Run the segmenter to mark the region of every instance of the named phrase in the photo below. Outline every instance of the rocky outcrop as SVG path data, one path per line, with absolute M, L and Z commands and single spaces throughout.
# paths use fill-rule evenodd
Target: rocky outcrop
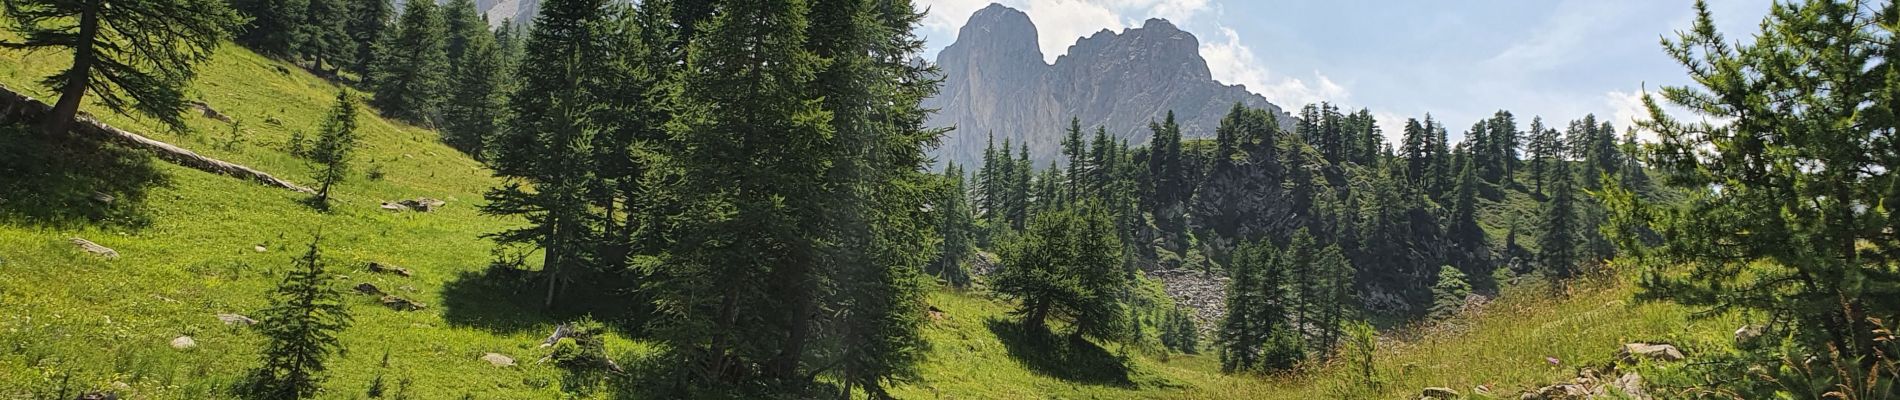
M 1204 334 L 1211 333 L 1218 322 L 1226 316 L 1226 294 L 1229 278 L 1196 270 L 1180 269 L 1170 269 L 1145 272 L 1149 278 L 1159 280 L 1163 285 L 1164 291 L 1179 305 L 1191 309 L 1197 326 Z
M 1024 12 L 994 4 L 974 13 L 958 33 L 957 41 L 940 51 L 936 60 L 945 80 L 940 94 L 926 101 L 924 106 L 940 109 L 927 123 L 933 127 L 954 127 L 937 150 L 938 159 L 968 164 L 979 161 L 990 134 L 1027 145 L 1038 166 L 1057 156 L 1062 133 L 1073 116 L 1087 129 L 1103 126 L 1113 135 L 1141 145 L 1149 140 L 1148 123 L 1161 119 L 1172 110 L 1187 137 L 1211 137 L 1220 118 L 1236 102 L 1278 113 L 1282 125 L 1292 122 L 1276 105 L 1238 85 L 1226 85 L 1214 80 L 1199 50 L 1198 38 L 1163 19 L 1149 19 L 1139 27 L 1116 32 L 1104 30 L 1080 39 L 1052 64 L 1044 63 L 1036 28 Z

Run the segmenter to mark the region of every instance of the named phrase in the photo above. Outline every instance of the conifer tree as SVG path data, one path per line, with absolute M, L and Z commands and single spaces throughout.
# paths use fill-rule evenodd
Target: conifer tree
M 349 69 L 360 75 L 359 79 L 367 80 L 367 75 L 371 69 L 371 64 L 375 62 L 376 46 L 383 41 L 394 12 L 393 6 L 390 0 L 355 0 L 346 2 L 348 14 L 344 29 L 351 40 L 349 47 L 351 64 Z
M 466 56 L 462 56 L 462 63 L 451 77 L 453 95 L 443 103 L 443 126 L 444 142 L 478 160 L 486 160 L 488 153 L 487 144 L 496 136 L 501 124 L 500 115 L 505 112 L 504 95 L 504 83 L 506 68 L 503 64 L 499 50 L 492 37 L 484 34 L 470 38 Z
M 1320 284 L 1315 294 L 1319 305 L 1313 325 L 1319 330 L 1314 344 L 1323 357 L 1331 357 L 1342 335 L 1341 331 L 1355 313 L 1356 305 L 1354 298 L 1356 278 L 1355 268 L 1347 258 L 1341 246 L 1335 243 L 1320 250 L 1315 270 Z
M 582 83 L 597 77 L 583 60 L 603 60 L 600 44 L 607 42 L 599 37 L 607 10 L 604 0 L 566 0 L 546 2 L 532 30 L 520 77 L 523 84 L 508 102 L 511 118 L 499 138 L 491 166 L 507 183 L 484 194 L 490 204 L 483 205 L 481 212 L 492 215 L 518 215 L 526 217 L 530 226 L 490 234 L 490 238 L 504 244 L 526 244 L 543 251 L 542 271 L 547 284 L 543 307 L 553 307 L 563 284 L 592 263 L 594 247 L 589 238 L 597 237 L 597 218 L 584 197 L 597 181 L 593 171 L 593 137 L 601 130 L 588 116 L 599 103 Z
M 1464 305 L 1466 297 L 1470 294 L 1471 288 L 1466 281 L 1466 275 L 1454 267 L 1447 265 L 1441 267 L 1438 273 L 1437 280 L 1432 289 L 1433 301 L 1428 318 L 1432 320 L 1444 320 L 1457 314 Z
M 992 281 L 993 289 L 1020 301 L 1019 313 L 1025 325 L 1033 329 L 1045 329 L 1048 318 L 1059 317 L 1074 321 L 1074 334 L 1102 339 L 1119 339 L 1122 311 L 1121 295 L 1126 285 L 1126 274 L 1122 272 L 1121 247 L 1112 228 L 1112 222 L 1098 204 L 1091 203 L 1076 209 L 1057 209 L 1038 214 L 1018 241 L 1003 247 L 1004 266 Z
M 1753 42 L 1737 42 L 1719 32 L 1706 2 L 1697 1 L 1693 27 L 1663 41 L 1664 50 L 1683 66 L 1695 84 L 1663 88 L 1661 99 L 1703 115 L 1705 122 L 1678 121 L 1662 109 L 1658 100 L 1645 95 L 1648 116 L 1638 124 L 1657 133 L 1651 160 L 1668 184 L 1691 192 L 1691 200 L 1675 206 L 1620 211 L 1644 211 L 1666 242 L 1647 251 L 1644 287 L 1654 296 L 1697 307 L 1784 316 L 1793 332 L 1788 335 L 1799 352 L 1840 359 L 1844 369 L 1878 370 L 1873 361 L 1892 356 L 1881 350 L 1880 322 L 1900 313 L 1900 277 L 1894 270 L 1900 210 L 1899 140 L 1900 112 L 1900 48 L 1892 41 L 1900 27 L 1900 3 L 1813 0 L 1779 3 L 1767 14 Z M 1896 373 L 1890 368 L 1868 374 L 1866 382 L 1892 382 Z
M 296 259 L 294 267 L 271 293 L 272 305 L 259 313 L 259 323 L 254 325 L 267 339 L 262 355 L 262 365 L 251 373 L 238 389 L 240 396 L 250 399 L 289 400 L 311 398 L 317 393 L 324 378 L 327 357 L 345 351 L 336 336 L 350 325 L 350 317 L 340 289 L 332 282 L 334 277 L 327 272 L 319 248 L 320 239 L 312 242 L 303 256 Z
M 485 17 L 481 14 L 472 0 L 448 0 L 438 8 L 442 15 L 445 36 L 443 47 L 447 57 L 450 74 L 458 74 L 466 62 L 465 58 L 478 45 L 474 42 L 480 38 L 493 39 L 493 35 L 490 31 Z
M 345 91 L 340 91 L 333 106 L 319 128 L 319 135 L 309 154 L 310 160 L 320 166 L 317 175 L 321 185 L 311 202 L 321 209 L 328 209 L 330 191 L 335 184 L 346 178 L 356 143 L 357 109 L 353 98 Z
M 1554 163 L 1561 162 L 1563 151 L 1557 131 L 1544 125 L 1541 117 L 1535 117 L 1529 128 L 1526 148 L 1529 160 L 1528 167 L 1536 192 L 1543 193 L 1548 179 L 1549 171 Z
M 1465 163 L 1458 178 L 1457 185 L 1453 198 L 1453 207 L 1446 227 L 1452 242 L 1460 253 L 1459 268 L 1471 274 L 1480 274 L 1485 271 L 1484 258 L 1488 250 L 1483 229 L 1478 222 L 1477 188 L 1482 184 L 1477 172 L 1479 162 L 1474 160 Z
M 969 277 L 964 268 L 964 259 L 974 251 L 972 232 L 974 228 L 962 169 L 953 162 L 946 168 L 943 178 L 943 186 L 937 200 L 933 202 L 938 215 L 937 230 L 942 239 L 942 244 L 937 259 L 932 263 L 933 275 L 955 287 L 965 287 L 969 282 Z
M 1539 264 L 1549 278 L 1560 281 L 1566 280 L 1574 275 L 1577 258 L 1575 247 L 1577 243 L 1577 220 L 1574 202 L 1573 178 L 1569 172 L 1567 163 L 1559 162 L 1552 165 L 1552 180 L 1550 198 L 1544 206 L 1542 221 L 1543 234 L 1539 238 Z
M 236 11 L 250 19 L 236 32 L 235 41 L 263 54 L 279 57 L 289 57 L 297 55 L 300 44 L 304 42 L 303 35 L 310 31 L 303 26 L 310 21 L 306 15 L 310 8 L 310 0 L 231 0 L 231 5 Z
M 97 96 L 97 101 L 116 113 L 130 110 L 155 119 L 173 129 L 184 129 L 182 113 L 187 106 L 184 94 L 198 64 L 204 62 L 241 19 L 219 0 L 4 0 L 4 13 L 21 40 L 0 42 L 0 48 L 25 50 L 60 49 L 72 51 L 71 64 L 40 82 L 60 96 L 42 122 L 41 130 L 56 135 L 67 133 L 87 92 Z
M 371 101 L 384 115 L 411 123 L 430 125 L 436 123 L 447 91 L 449 67 L 445 46 L 446 33 L 441 10 L 431 1 L 407 1 L 394 34 L 385 36 L 371 67 L 369 83 L 374 95 Z
M 1072 117 L 1062 143 L 1062 153 L 1066 158 L 1066 172 L 1062 174 L 1063 181 L 1061 198 L 1071 201 L 1081 199 L 1084 176 L 1085 163 L 1087 152 L 1087 144 L 1084 140 L 1078 117 Z
M 340 68 L 341 64 L 350 63 L 355 49 L 347 28 L 347 23 L 350 11 L 346 0 L 308 0 L 308 6 L 303 15 L 304 20 L 297 26 L 301 31 L 297 35 L 296 53 L 311 62 L 311 69 L 324 73 L 331 73 Z

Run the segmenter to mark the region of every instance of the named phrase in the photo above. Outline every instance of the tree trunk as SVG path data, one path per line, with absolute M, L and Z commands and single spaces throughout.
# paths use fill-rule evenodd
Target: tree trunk
M 96 58 L 95 49 L 93 45 L 98 34 L 99 23 L 98 14 L 101 4 L 94 1 L 86 3 L 85 11 L 80 16 L 78 33 L 74 45 L 74 56 L 72 65 L 64 78 L 64 87 L 59 99 L 43 122 L 43 128 L 46 133 L 53 135 L 67 134 L 89 85 L 90 71 Z
M 544 300 L 544 309 L 552 309 L 556 297 L 559 280 L 561 259 L 560 254 L 563 250 L 559 227 L 562 220 L 559 216 L 550 222 L 547 235 L 548 242 L 544 247 L 544 253 L 543 270 L 548 280 L 547 290 Z

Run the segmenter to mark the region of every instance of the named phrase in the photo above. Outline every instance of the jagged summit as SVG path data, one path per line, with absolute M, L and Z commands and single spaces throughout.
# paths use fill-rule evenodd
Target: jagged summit
M 974 13 L 960 31 L 957 40 L 938 54 L 937 62 L 945 77 L 943 90 L 925 104 L 940 110 L 929 123 L 936 127 L 956 127 L 936 153 L 940 160 L 969 164 L 979 159 L 990 135 L 1027 143 L 1036 162 L 1045 163 L 1058 153 L 1060 134 L 1072 116 L 1080 119 L 1086 130 L 1102 125 L 1115 135 L 1136 144 L 1148 141 L 1148 123 L 1173 110 L 1188 136 L 1211 136 L 1221 117 L 1236 102 L 1281 113 L 1279 107 L 1237 85 L 1224 85 L 1214 80 L 1205 60 L 1199 53 L 1199 39 L 1163 18 L 1149 18 L 1141 26 L 1116 32 L 1107 28 L 1078 40 L 1051 64 L 1046 63 L 1038 46 L 1037 28 L 1025 13 L 1006 6 L 992 4 Z

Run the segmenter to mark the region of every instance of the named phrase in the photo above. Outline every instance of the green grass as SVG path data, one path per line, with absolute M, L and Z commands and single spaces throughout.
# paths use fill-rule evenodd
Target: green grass
M 493 245 L 479 236 L 517 223 L 477 214 L 482 191 L 498 182 L 478 163 L 439 143 L 433 132 L 366 116 L 359 129 L 363 145 L 357 160 L 358 171 L 382 170 L 379 181 L 357 174 L 336 189 L 333 213 L 319 213 L 299 203 L 306 195 L 170 165 L 115 146 L 55 142 L 18 127 L 0 128 L 0 173 L 10 176 L 0 221 L 0 399 L 53 397 L 60 390 L 94 390 L 124 384 L 132 398 L 179 399 L 209 398 L 256 363 L 259 335 L 218 322 L 215 313 L 253 313 L 264 306 L 266 292 L 315 235 L 322 234 L 328 267 L 350 285 L 365 281 L 431 306 L 419 312 L 398 312 L 383 307 L 368 296 L 351 295 L 355 325 L 342 335 L 349 353 L 334 360 L 325 398 L 359 398 L 380 372 L 392 390 L 406 378 L 414 398 L 547 398 L 559 393 L 559 369 L 532 363 L 547 352 L 535 347 L 556 322 L 507 293 L 507 283 L 482 279 Z M 186 132 L 169 132 L 150 120 L 111 114 L 95 104 L 85 108 L 110 123 L 217 158 L 254 167 L 300 183 L 312 183 L 312 168 L 286 151 L 292 132 L 312 132 L 339 88 L 293 67 L 227 45 L 203 68 L 191 95 L 241 122 L 240 140 L 231 140 L 229 124 L 193 115 Z M 33 82 L 66 63 L 55 53 L 0 52 L 0 83 L 40 98 L 49 95 Z M 389 213 L 378 208 L 380 202 L 422 196 L 448 200 L 447 207 L 432 213 Z M 111 261 L 77 251 L 72 237 L 82 237 L 117 250 L 123 257 Z M 372 260 L 415 270 L 413 279 L 368 273 L 363 266 Z M 523 365 L 501 370 L 476 359 L 486 351 L 514 356 Z M 200 347 L 176 352 L 166 344 L 178 335 L 193 335 Z M 609 351 L 637 353 L 644 345 L 616 338 Z M 94 191 L 115 195 L 110 207 L 90 200 Z M 383 352 L 389 352 L 390 369 L 379 367 Z
M 334 212 L 318 213 L 300 203 L 304 195 L 167 164 L 116 146 L 48 139 L 18 127 L 0 127 L 0 220 L 0 399 L 33 399 L 115 387 L 128 398 L 165 399 L 221 398 L 223 388 L 255 364 L 260 337 L 247 329 L 224 326 L 216 313 L 253 313 L 265 305 L 265 294 L 314 235 L 322 234 L 329 266 L 349 284 L 368 282 L 431 306 L 417 313 L 388 310 L 366 296 L 351 296 L 355 325 L 342 335 L 348 354 L 335 359 L 323 398 L 360 398 L 379 374 L 393 393 L 406 380 L 411 398 L 563 398 L 560 369 L 533 362 L 548 352 L 535 346 L 559 319 L 538 311 L 534 284 L 485 274 L 493 244 L 478 237 L 518 222 L 476 214 L 482 191 L 498 182 L 476 162 L 443 145 L 427 130 L 365 116 L 357 171 L 381 170 L 382 180 L 356 175 L 336 189 Z M 919 380 L 894 389 L 902 398 L 1326 398 L 1342 381 L 1334 366 L 1314 366 L 1303 374 L 1271 377 L 1222 375 L 1211 349 L 1200 355 L 1172 355 L 1115 344 L 1101 345 L 1023 332 L 1008 313 L 1012 305 L 979 292 L 937 290 L 928 299 L 941 313 L 924 330 L 930 346 Z M 1442 327 L 1408 329 L 1385 340 L 1377 364 L 1387 383 L 1379 398 L 1404 398 L 1427 386 L 1470 387 L 1490 383 L 1502 394 L 1564 379 L 1580 365 L 1602 364 L 1622 341 L 1670 341 L 1692 353 L 1718 345 L 1735 320 L 1690 321 L 1678 305 L 1633 303 L 1631 285 L 1614 280 L 1560 299 L 1533 289 L 1510 291 L 1491 307 Z M 312 168 L 286 152 L 293 132 L 312 132 L 338 87 L 279 62 L 227 45 L 202 71 L 190 95 L 241 121 L 239 136 L 230 125 L 193 115 L 185 132 L 168 132 L 152 121 L 87 108 L 108 123 L 302 183 L 312 182 Z M 33 83 L 66 63 L 57 53 L 0 52 L 0 83 L 43 99 L 51 94 Z M 447 208 L 431 213 L 386 213 L 379 202 L 421 196 L 448 200 Z M 118 250 L 123 256 L 112 261 L 81 252 L 68 241 L 77 236 Z M 609 352 L 625 356 L 648 353 L 648 343 L 610 337 Z M 414 269 L 413 278 L 371 274 L 363 268 L 370 260 Z M 484 352 L 508 353 L 522 365 L 499 369 L 477 359 Z M 1521 192 L 1507 192 L 1505 212 L 1534 215 Z M 178 335 L 192 335 L 200 347 L 178 352 L 166 344 Z M 91 200 L 96 192 L 114 196 L 110 206 Z M 1564 360 L 1560 366 L 1546 364 L 1545 355 Z

